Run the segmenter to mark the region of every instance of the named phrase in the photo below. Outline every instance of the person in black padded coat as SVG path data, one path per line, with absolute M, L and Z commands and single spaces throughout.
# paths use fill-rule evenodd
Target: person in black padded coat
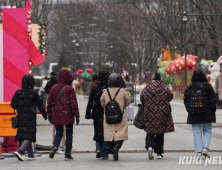
M 14 153 L 18 160 L 23 161 L 24 159 L 23 155 L 25 154 L 25 151 L 27 151 L 29 160 L 34 160 L 34 157 L 31 143 L 36 141 L 36 131 L 37 133 L 36 124 L 37 126 L 36 117 L 36 106 L 37 106 L 42 115 L 45 120 L 47 120 L 47 115 L 38 93 L 38 92 L 33 89 L 35 84 L 35 81 L 32 75 L 24 75 L 22 79 L 22 89 L 17 90 L 14 95 L 11 102 L 11 107 L 17 110 L 18 118 L 18 126 L 17 134 L 15 138 L 15 141 L 19 141 L 21 145 L 19 149 Z
M 96 158 L 101 158 L 101 153 L 104 141 L 103 130 L 103 120 L 104 110 L 101 105 L 100 100 L 100 98 L 102 94 L 103 89 L 107 88 L 108 86 L 108 79 L 110 75 L 111 74 L 107 71 L 100 71 L 99 74 L 99 80 L 96 85 L 96 86 L 92 88 L 91 93 L 90 91 L 89 99 L 86 111 L 86 115 L 85 118 L 88 119 L 93 119 L 94 131 L 94 135 L 93 139 L 96 143 Z M 92 108 L 92 113 L 91 111 Z

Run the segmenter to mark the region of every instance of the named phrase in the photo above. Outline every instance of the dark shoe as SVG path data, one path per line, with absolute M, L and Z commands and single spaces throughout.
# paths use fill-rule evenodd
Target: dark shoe
M 102 160 L 107 160 L 109 158 L 107 157 L 102 157 Z
M 74 158 L 70 155 L 71 156 L 65 156 L 64 161 L 72 161 L 73 159 Z
M 204 148 L 202 153 L 205 158 L 206 160 L 206 158 L 210 158 L 210 156 L 208 152 L 209 152 L 209 149 L 205 148 Z
M 22 155 L 17 151 L 13 154 L 17 157 L 17 159 L 20 161 L 24 161 L 24 159 Z
M 118 153 L 118 149 L 117 148 L 113 148 L 113 157 L 114 161 L 118 161 L 119 159 Z
M 161 154 L 157 154 L 157 159 L 163 159 L 165 157 Z
M 97 151 L 96 156 L 96 158 L 101 158 L 101 152 L 99 151 Z
M 33 156 L 28 156 L 28 161 L 31 161 L 35 160 L 34 154 Z
M 222 106 L 220 105 L 216 107 L 218 108 L 216 109 L 222 109 Z
M 49 155 L 49 158 L 52 159 L 54 158 L 54 156 L 56 153 L 58 149 L 55 147 L 53 147 L 52 150 Z

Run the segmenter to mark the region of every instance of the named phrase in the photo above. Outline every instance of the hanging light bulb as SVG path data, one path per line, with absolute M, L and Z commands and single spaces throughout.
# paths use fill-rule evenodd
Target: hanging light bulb
M 31 32 L 32 28 L 32 26 L 30 25 L 28 25 L 28 32 Z

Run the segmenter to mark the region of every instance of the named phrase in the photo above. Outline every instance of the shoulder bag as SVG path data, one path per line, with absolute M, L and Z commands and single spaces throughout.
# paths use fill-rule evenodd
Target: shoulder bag
M 12 126 L 13 129 L 17 129 L 19 125 L 18 117 L 18 113 L 16 116 L 15 113 L 15 108 L 14 111 L 14 117 L 11 118 L 11 122 Z
M 55 100 L 51 102 L 51 107 L 54 108 L 57 102 L 57 101 L 62 93 L 68 85 L 65 85 L 60 91 L 58 95 Z

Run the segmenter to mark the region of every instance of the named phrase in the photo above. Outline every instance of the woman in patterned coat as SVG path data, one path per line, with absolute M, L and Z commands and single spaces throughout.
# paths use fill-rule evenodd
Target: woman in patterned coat
M 148 151 L 148 157 L 149 159 L 153 159 L 153 152 L 157 153 L 157 159 L 163 159 L 164 147 L 164 133 L 172 132 L 174 131 L 174 127 L 173 120 L 171 113 L 171 107 L 169 102 L 173 99 L 173 95 L 171 92 L 164 84 L 161 80 L 161 77 L 159 73 L 155 73 L 153 76 L 152 81 L 149 82 L 142 92 L 141 97 L 140 99 L 142 104 L 144 104 L 144 111 L 145 129 L 146 133 L 147 131 L 146 140 L 146 148 Z

